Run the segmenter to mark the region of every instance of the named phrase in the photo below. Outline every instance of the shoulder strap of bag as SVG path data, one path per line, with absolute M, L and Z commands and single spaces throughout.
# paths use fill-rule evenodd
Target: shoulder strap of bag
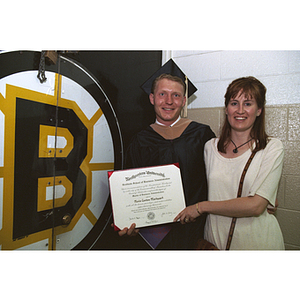
M 254 157 L 257 151 L 254 150 L 248 160 L 246 164 L 242 173 L 239 185 L 238 191 L 237 198 L 241 197 L 243 185 L 244 179 L 247 171 L 250 165 L 250 164 Z M 226 250 L 229 250 L 231 243 L 234 231 L 235 226 L 237 219 L 235 216 L 234 218 L 232 218 L 231 226 L 229 232 L 226 248 Z

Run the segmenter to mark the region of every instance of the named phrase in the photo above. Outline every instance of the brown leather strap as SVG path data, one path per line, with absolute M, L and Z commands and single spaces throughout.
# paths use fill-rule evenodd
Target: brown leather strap
M 254 150 L 248 160 L 246 164 L 242 173 L 239 185 L 238 191 L 237 198 L 241 197 L 243 185 L 244 179 L 247 171 L 250 165 L 250 164 L 254 157 L 257 151 Z M 227 241 L 226 250 L 229 250 L 231 243 L 234 231 L 235 226 L 237 219 L 235 216 L 232 220 Z

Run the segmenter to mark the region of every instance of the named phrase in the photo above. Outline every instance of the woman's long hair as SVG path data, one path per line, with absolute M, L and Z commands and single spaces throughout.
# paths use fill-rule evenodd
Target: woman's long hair
M 227 108 L 230 100 L 240 94 L 244 94 L 246 98 L 251 99 L 255 99 L 259 109 L 261 109 L 261 114 L 257 116 L 253 126 L 250 133 L 251 137 L 255 140 L 256 144 L 255 152 L 265 148 L 267 144 L 268 140 L 268 136 L 265 131 L 265 101 L 266 89 L 264 85 L 258 80 L 254 77 L 249 77 L 245 77 L 239 78 L 233 81 L 228 87 L 225 96 L 225 107 Z M 221 132 L 220 138 L 218 144 L 218 151 L 226 154 L 226 146 L 230 143 L 231 137 L 231 127 L 226 116 Z

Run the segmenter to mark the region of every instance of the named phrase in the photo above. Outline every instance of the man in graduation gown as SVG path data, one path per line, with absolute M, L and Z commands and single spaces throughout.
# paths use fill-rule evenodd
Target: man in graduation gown
M 187 100 L 186 91 L 186 85 L 182 79 L 183 76 L 178 76 L 178 69 L 182 72 L 171 59 L 166 65 L 171 64 L 173 69 L 175 67 L 177 73 L 173 77 L 174 71 L 169 72 L 164 65 L 158 72 L 162 75 L 154 74 L 155 79 L 150 78 L 151 86 L 151 90 L 149 96 L 150 101 L 154 108 L 156 115 L 156 122 L 140 132 L 134 137 L 127 150 L 125 164 L 126 168 L 132 168 L 154 166 L 175 163 L 179 163 L 182 179 L 186 205 L 190 205 L 195 204 L 200 201 L 207 200 L 207 185 L 204 160 L 203 157 L 204 146 L 206 142 L 215 136 L 209 126 L 202 124 L 180 117 L 181 110 L 184 106 Z M 138 243 L 138 249 L 195 249 L 196 241 L 203 236 L 204 226 L 206 216 L 201 216 L 193 223 L 189 223 L 184 226 L 179 223 L 168 224 L 164 226 L 153 227 L 136 230 L 134 224 L 128 228 L 122 229 L 119 233 L 120 236 L 126 235 L 135 236 L 128 239 L 128 248 L 134 249 L 136 244 L 135 239 L 144 238 L 146 241 L 144 248 L 141 242 Z M 190 89 L 191 82 L 188 83 L 189 92 L 188 96 L 193 93 L 194 85 Z

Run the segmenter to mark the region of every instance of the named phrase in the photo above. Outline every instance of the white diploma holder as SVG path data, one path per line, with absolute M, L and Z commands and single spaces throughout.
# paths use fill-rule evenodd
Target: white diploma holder
M 115 230 L 121 230 L 126 227 L 130 227 L 132 223 L 136 223 L 136 228 L 146 227 L 173 222 L 176 215 L 186 207 L 185 202 L 181 177 L 180 170 L 177 164 L 170 164 L 161 166 L 114 171 L 108 171 L 111 198 L 114 222 Z

